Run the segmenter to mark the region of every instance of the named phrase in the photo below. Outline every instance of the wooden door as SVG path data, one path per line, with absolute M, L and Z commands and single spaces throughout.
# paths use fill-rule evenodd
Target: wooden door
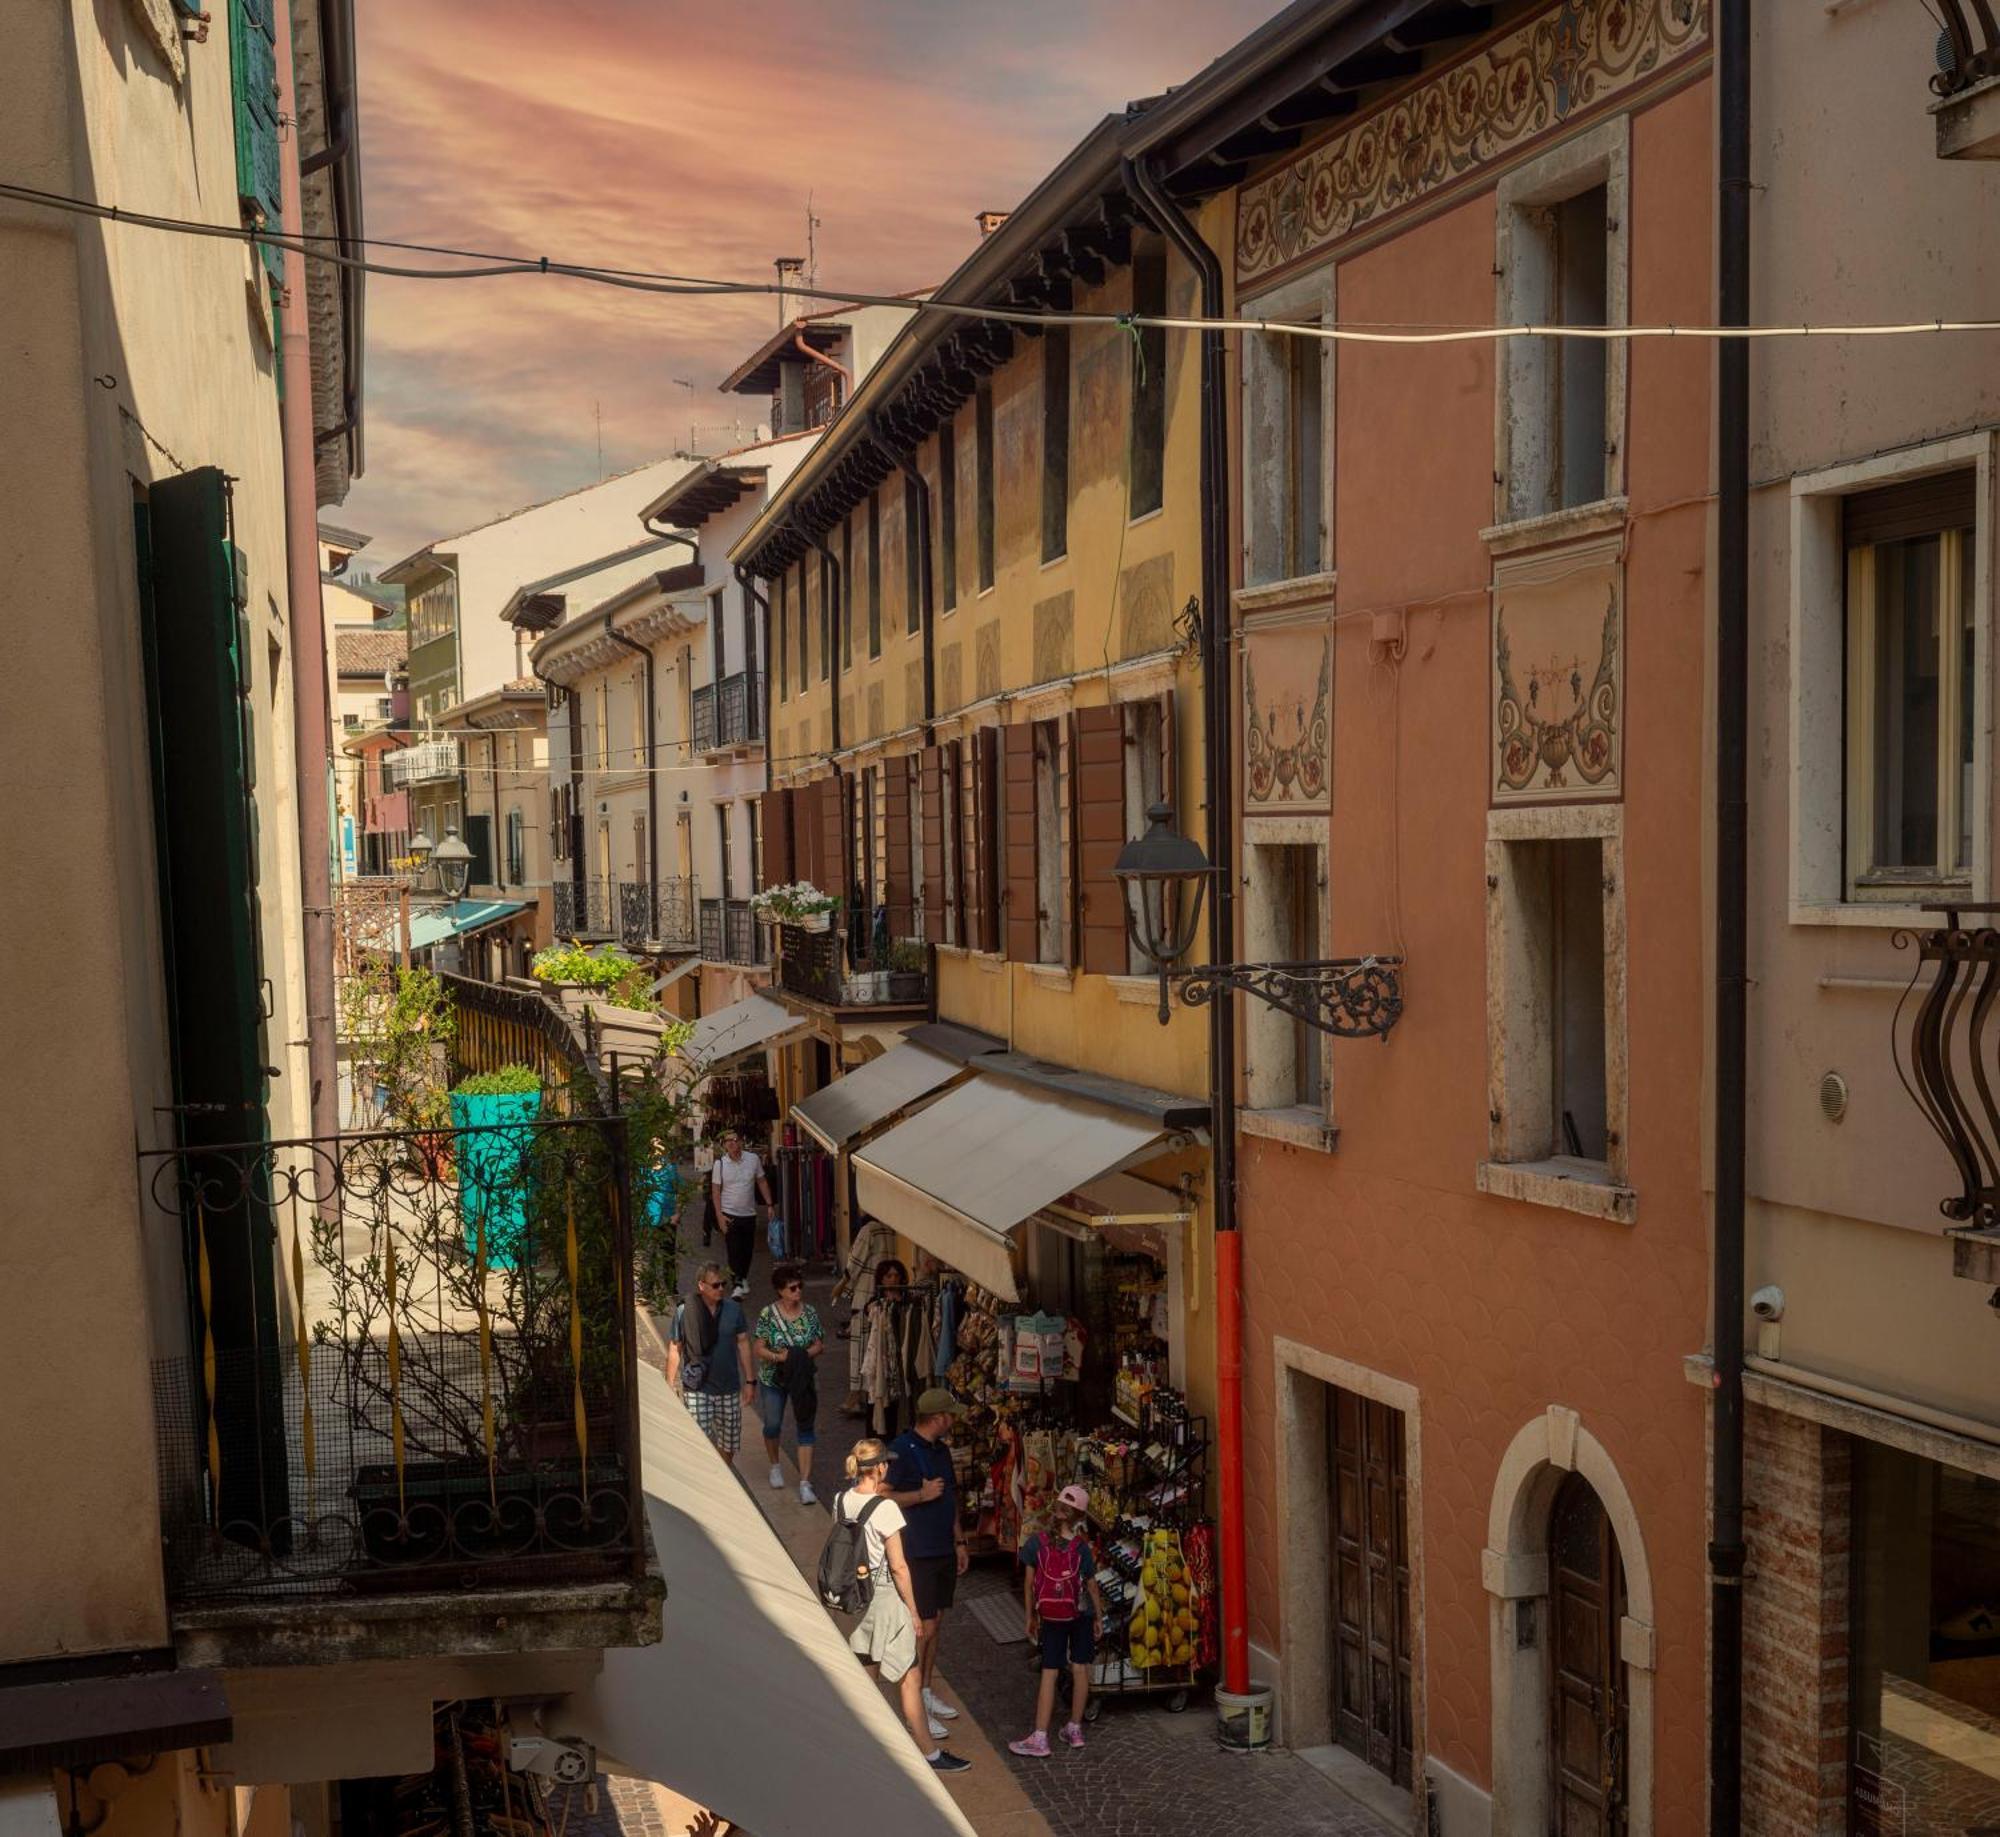
M 1401 1412 L 1334 1387 L 1329 1394 L 1329 1462 L 1333 1480 L 1332 1699 L 1335 1740 L 1400 1785 L 1412 1783 L 1412 1636 L 1404 1436 Z
M 1586 1480 L 1573 1473 L 1564 1480 L 1552 1509 L 1549 1544 L 1551 1625 L 1549 1641 L 1550 1677 L 1551 1831 L 1554 1837 L 1619 1837 L 1624 1830 L 1626 1729 L 1618 1632 L 1625 1606 L 1622 1562 L 1601 1502 Z

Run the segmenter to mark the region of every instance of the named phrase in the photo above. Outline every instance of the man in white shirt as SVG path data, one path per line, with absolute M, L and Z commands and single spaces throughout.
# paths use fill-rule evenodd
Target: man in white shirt
M 755 1241 L 757 1200 L 761 1199 L 767 1209 L 773 1202 L 761 1159 L 753 1152 L 744 1150 L 740 1134 L 732 1129 L 724 1136 L 724 1153 L 715 1160 L 711 1172 L 711 1206 L 714 1219 L 723 1227 L 728 1262 L 735 1284 L 733 1293 L 738 1299 L 748 1293 L 748 1277 Z

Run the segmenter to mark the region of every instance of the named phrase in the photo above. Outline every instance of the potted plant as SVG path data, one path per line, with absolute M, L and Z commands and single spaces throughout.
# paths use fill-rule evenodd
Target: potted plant
M 512 1270 L 522 1250 L 527 1214 L 527 1169 L 532 1123 L 542 1109 L 541 1081 L 533 1068 L 515 1063 L 463 1079 L 450 1093 L 449 1110 L 459 1147 L 460 1174 L 458 1208 L 467 1248 L 477 1256 L 481 1225 L 488 1268 Z
M 918 1002 L 924 1000 L 927 953 L 922 943 L 907 939 L 895 941 L 889 953 L 888 1000 L 900 1003 Z
M 801 881 L 769 888 L 752 895 L 749 904 L 761 923 L 787 925 L 807 931 L 824 932 L 830 928 L 832 915 L 838 908 L 840 901 L 807 882 Z
M 433 1088 L 415 1093 L 405 1104 L 412 1145 L 422 1175 L 431 1182 L 444 1182 L 452 1174 L 454 1163 L 453 1111 L 451 1099 L 443 1092 Z
M 649 989 L 654 975 L 647 964 L 612 945 L 593 950 L 573 941 L 544 948 L 534 956 L 530 970 L 537 980 L 574 993 L 580 1005 L 593 1001 L 643 1012 L 655 1012 L 657 1005 Z

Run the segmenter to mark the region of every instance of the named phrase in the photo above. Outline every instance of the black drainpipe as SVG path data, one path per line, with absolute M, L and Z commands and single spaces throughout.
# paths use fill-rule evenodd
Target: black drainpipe
M 1749 341 L 1722 339 L 1717 356 L 1717 691 L 1714 1140 L 1712 1506 L 1710 1564 L 1710 1837 L 1735 1837 L 1741 1828 L 1742 1584 L 1745 1562 L 1743 1511 L 1743 1403 L 1747 1006 L 1747 773 L 1749 642 Z M 1750 323 L 1750 0 L 1721 0 L 1717 16 L 1719 106 L 1718 323 L 1733 327 Z
M 568 762 L 567 778 L 570 812 L 566 820 L 571 882 L 579 919 L 583 917 L 584 873 L 580 843 L 582 832 L 581 813 L 576 809 L 582 758 L 582 749 L 576 693 L 572 688 L 554 682 L 535 661 L 531 650 L 529 659 L 530 673 L 549 691 L 560 691 L 566 714 Z M 554 843 L 554 814 L 551 810 L 551 848 Z
M 1208 949 L 1212 963 L 1233 961 L 1236 879 L 1233 821 L 1232 656 L 1227 549 L 1226 406 L 1223 334 L 1212 327 L 1200 334 L 1201 400 L 1199 474 L 1204 712 L 1204 766 L 1207 848 L 1215 873 L 1209 908 Z M 1236 1111 L 1235 1005 L 1227 998 L 1210 1003 L 1211 1147 L 1215 1230 L 1235 1252 L 1238 1221 L 1235 1163 Z M 1222 269 L 1216 254 L 1170 199 L 1147 163 L 1123 161 L 1125 187 L 1145 217 L 1193 268 L 1200 281 L 1200 314 L 1210 320 L 1221 319 L 1225 309 Z M 1220 1462 L 1223 1524 L 1240 1541 L 1243 1519 L 1241 1459 Z M 1229 1625 L 1230 1614 L 1242 1615 L 1243 1602 L 1225 1602 L 1225 1683 L 1234 1690 L 1248 1686 L 1229 1654 L 1244 1651 L 1247 1628 Z M 1218 1371 L 1218 1411 L 1240 1407 L 1240 1327 L 1218 1326 L 1218 1345 L 1239 1344 L 1239 1362 L 1234 1372 Z M 1241 1420 L 1218 1425 L 1221 1438 L 1240 1439 Z M 1224 1551 L 1224 1580 L 1242 1558 Z
M 641 645 L 613 627 L 607 619 L 606 634 L 612 641 L 639 656 L 644 663 L 646 749 L 648 845 L 647 878 L 650 883 L 648 898 L 649 905 L 658 899 L 659 864 L 658 785 L 656 719 L 656 660 L 651 647 Z

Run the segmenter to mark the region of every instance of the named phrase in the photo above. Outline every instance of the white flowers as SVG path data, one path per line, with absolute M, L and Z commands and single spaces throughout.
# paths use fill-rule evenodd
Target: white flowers
M 751 896 L 749 903 L 753 911 L 769 915 L 779 921 L 793 923 L 835 910 L 840 903 L 836 898 L 819 890 L 809 882 L 800 881 L 768 888 Z

